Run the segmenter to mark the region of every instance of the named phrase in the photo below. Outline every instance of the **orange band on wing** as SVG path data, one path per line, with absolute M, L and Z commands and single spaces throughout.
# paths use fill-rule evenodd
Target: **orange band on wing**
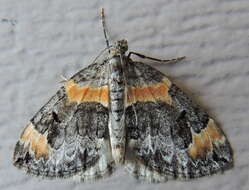
M 47 141 L 47 137 L 43 135 L 40 134 L 34 127 L 32 123 L 30 123 L 24 130 L 21 137 L 21 141 L 25 143 L 29 144 L 30 148 L 30 150 L 34 152 L 36 159 L 38 159 L 42 157 L 46 159 L 48 159 L 49 153 L 49 147 Z
M 151 102 L 158 101 L 163 101 L 169 104 L 173 103 L 172 102 L 172 100 L 168 92 L 171 85 L 171 82 L 167 79 L 166 78 L 162 80 L 163 81 L 155 84 L 139 87 L 128 87 L 128 89 L 127 104 L 129 105 L 138 101 L 142 102 L 153 101 Z
M 85 87 L 81 87 L 74 82 L 73 80 L 70 80 L 65 83 L 66 93 L 68 97 L 69 102 L 75 102 L 79 103 L 84 102 L 96 102 L 100 103 L 105 106 L 107 106 L 109 101 L 109 92 L 107 87 L 99 88 Z
M 197 134 L 192 131 L 192 143 L 188 149 L 188 152 L 190 156 L 194 159 L 201 158 L 206 158 L 204 157 L 208 154 L 206 153 L 213 151 L 213 144 L 217 143 L 221 143 L 222 145 L 225 141 L 225 138 L 212 119 L 209 119 L 209 121 L 206 128 L 202 130 L 199 134 Z

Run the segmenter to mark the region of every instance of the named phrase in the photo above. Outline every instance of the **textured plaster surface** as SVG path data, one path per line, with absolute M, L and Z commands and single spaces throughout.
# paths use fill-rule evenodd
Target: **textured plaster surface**
M 132 189 L 141 190 L 151 189 L 192 190 L 207 189 L 231 190 L 238 189 L 245 190 L 249 188 L 249 99 L 249 0 L 243 0 L 128 0 L 124 1 L 72 0 L 42 0 L 0 0 L 0 90 L 0 190 L 24 189 L 29 190 L 59 189 L 63 190 L 114 189 Z M 188 59 L 180 64 L 171 65 L 146 62 L 150 63 L 163 72 L 209 112 L 216 120 L 225 132 L 231 143 L 234 151 L 235 165 L 233 169 L 226 172 L 222 175 L 217 175 L 187 182 L 177 181 L 170 181 L 164 184 L 150 184 L 137 182 L 121 168 L 109 178 L 93 183 L 82 183 L 76 182 L 71 179 L 59 180 L 42 180 L 28 175 L 12 166 L 12 158 L 14 146 L 23 128 L 36 111 L 54 94 L 61 84 L 59 83 L 61 74 L 68 77 L 84 67 L 90 64 L 95 57 L 105 46 L 98 11 L 99 7 L 104 7 L 106 12 L 109 31 L 113 40 L 124 38 L 128 40 L 130 50 L 160 58 L 172 58 L 185 55 Z

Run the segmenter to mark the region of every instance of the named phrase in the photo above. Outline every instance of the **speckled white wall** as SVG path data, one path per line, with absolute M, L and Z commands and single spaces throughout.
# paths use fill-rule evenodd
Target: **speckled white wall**
M 76 190 L 85 189 L 149 189 L 189 189 L 193 190 L 206 189 L 232 190 L 237 189 L 248 190 L 249 182 L 249 148 L 248 144 L 249 124 L 249 106 L 248 102 L 249 86 L 249 0 L 165 0 L 109 1 L 93 0 L 89 1 L 77 0 L 42 0 L 0 0 L 0 90 L 0 186 L 0 190 L 33 189 L 42 190 L 51 188 Z M 174 181 L 156 185 L 139 183 L 120 169 L 111 177 L 92 184 L 78 183 L 71 180 L 42 180 L 27 175 L 12 166 L 12 160 L 13 148 L 22 129 L 35 112 L 50 98 L 59 86 L 60 75 L 70 76 L 81 68 L 91 63 L 94 58 L 105 46 L 98 11 L 99 7 L 104 7 L 106 11 L 109 30 L 113 39 L 126 38 L 129 42 L 130 50 L 161 58 L 170 58 L 186 55 L 188 60 L 180 64 L 170 65 L 154 64 L 155 67 L 163 71 L 177 84 L 184 89 L 216 119 L 230 140 L 235 154 L 235 167 L 222 175 L 217 175 L 188 182 Z

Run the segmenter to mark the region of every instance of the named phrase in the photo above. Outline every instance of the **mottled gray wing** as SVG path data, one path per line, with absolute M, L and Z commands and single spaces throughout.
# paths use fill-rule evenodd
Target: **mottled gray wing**
M 153 182 L 163 182 L 171 178 L 190 179 L 213 174 L 222 171 L 231 167 L 233 162 L 231 149 L 229 143 L 223 133 L 205 111 L 204 111 L 183 92 L 173 84 L 169 80 L 165 75 L 151 67 L 142 63 L 134 62 L 130 61 L 127 65 L 127 70 L 126 74 L 127 82 L 127 106 L 125 111 L 127 135 L 126 162 L 125 162 L 127 170 L 139 179 L 144 179 Z
M 111 174 L 114 167 L 114 163 L 111 154 L 108 132 L 108 121 L 109 117 L 108 104 L 108 94 L 106 68 L 103 64 L 94 63 L 76 74 L 69 80 L 60 89 L 38 112 L 31 120 L 22 133 L 20 138 L 16 145 L 14 153 L 14 165 L 25 170 L 29 173 L 39 176 L 48 177 L 68 177 L 77 175 L 82 180 L 91 180 Z

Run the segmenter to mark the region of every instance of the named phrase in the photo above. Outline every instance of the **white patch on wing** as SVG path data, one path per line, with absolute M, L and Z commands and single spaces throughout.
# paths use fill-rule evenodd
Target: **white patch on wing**
M 99 155 L 100 157 L 97 163 L 92 167 L 88 169 L 77 174 L 74 178 L 75 180 L 80 181 L 93 181 L 99 178 L 107 177 L 108 176 L 112 174 L 112 173 L 115 169 L 115 164 L 111 154 L 111 150 L 109 141 L 108 140 L 100 139 L 98 143 L 99 144 L 101 144 Z
M 144 179 L 151 183 L 156 182 L 164 182 L 168 181 L 168 176 L 164 176 L 160 175 L 157 171 L 149 169 L 149 168 L 137 160 L 135 159 L 133 160 L 129 160 L 127 163 L 126 161 L 125 168 L 127 172 L 128 172 L 140 180 L 144 180 Z
M 168 180 L 168 177 L 160 175 L 157 171 L 153 170 L 152 170 L 143 164 L 134 154 L 131 150 L 136 146 L 137 142 L 136 140 L 130 140 L 128 145 L 127 148 L 125 160 L 125 170 L 129 173 L 133 175 L 135 177 L 142 180 L 147 180 L 147 182 L 164 182 Z

